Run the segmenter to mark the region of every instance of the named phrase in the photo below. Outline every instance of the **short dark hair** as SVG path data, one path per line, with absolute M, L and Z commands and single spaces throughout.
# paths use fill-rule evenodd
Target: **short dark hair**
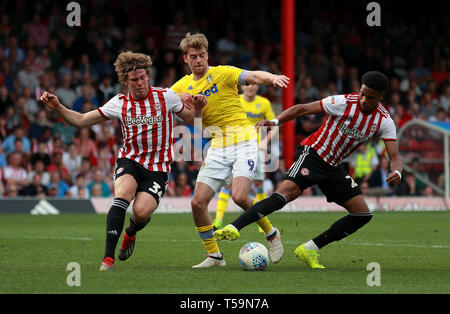
M 389 81 L 388 77 L 382 73 L 378 71 L 369 71 L 364 74 L 362 78 L 362 84 L 366 85 L 368 87 L 380 92 L 384 92 L 388 87 Z

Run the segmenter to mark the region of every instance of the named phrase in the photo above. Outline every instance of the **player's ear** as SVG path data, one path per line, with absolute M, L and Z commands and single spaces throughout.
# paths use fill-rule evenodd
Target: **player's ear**
M 183 59 L 185 63 L 189 63 L 187 61 L 187 56 L 185 55 L 183 55 Z

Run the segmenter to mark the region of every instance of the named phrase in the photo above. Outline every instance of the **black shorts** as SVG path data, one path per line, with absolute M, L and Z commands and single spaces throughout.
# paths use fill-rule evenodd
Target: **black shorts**
M 143 167 L 142 165 L 135 161 L 127 158 L 119 158 L 116 162 L 114 176 L 114 181 L 123 175 L 126 174 L 132 175 L 136 181 L 138 185 L 136 192 L 136 194 L 139 192 L 146 192 L 153 196 L 158 203 L 165 193 L 167 187 L 168 181 L 168 174 L 164 172 L 151 171 Z
M 299 146 L 299 155 L 288 171 L 284 179 L 292 181 L 297 184 L 302 191 L 311 186 L 317 184 L 326 197 L 328 202 L 334 202 L 341 205 L 356 195 L 362 194 L 359 187 L 345 170 L 342 165 L 336 166 L 331 166 L 322 159 L 312 147 L 306 146 Z

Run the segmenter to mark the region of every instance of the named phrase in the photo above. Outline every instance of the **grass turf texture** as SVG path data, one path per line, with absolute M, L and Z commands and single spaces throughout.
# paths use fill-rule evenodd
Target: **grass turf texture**
M 327 269 L 311 270 L 296 258 L 293 252 L 297 245 L 315 236 L 345 214 L 341 213 L 273 213 L 270 218 L 274 225 L 281 230 L 286 253 L 279 264 L 270 264 L 267 270 L 262 272 L 243 271 L 239 265 L 237 257 L 239 249 L 248 241 L 267 243 L 255 224 L 241 230 L 241 238 L 233 242 L 224 241 L 218 242 L 227 262 L 226 268 L 202 269 L 191 269 L 192 265 L 200 263 L 205 257 L 205 251 L 195 230 L 190 214 L 155 214 L 149 226 L 138 234 L 134 255 L 124 263 L 117 259 L 114 272 L 99 272 L 104 250 L 106 216 L 94 214 L 64 214 L 56 216 L 36 216 L 16 214 L 0 214 L 0 293 L 86 293 L 217 294 L 239 294 L 366 293 L 450 293 L 450 212 L 375 212 L 372 221 L 358 232 L 343 240 L 331 244 L 321 250 L 319 260 Z M 81 267 L 81 287 L 69 287 L 66 283 L 66 278 L 70 272 L 65 269 L 69 262 L 78 262 Z M 366 268 L 369 262 L 379 262 L 381 273 L 381 286 L 369 287 L 365 281 L 370 272 Z M 227 222 L 235 218 L 237 214 L 228 212 L 225 218 Z

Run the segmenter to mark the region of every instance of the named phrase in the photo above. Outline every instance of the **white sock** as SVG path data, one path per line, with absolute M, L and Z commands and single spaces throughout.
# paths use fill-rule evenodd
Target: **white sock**
M 207 254 L 210 256 L 219 258 L 223 255 L 219 252 L 221 251 L 214 253 Z
M 269 237 L 273 236 L 276 231 L 273 227 L 272 228 L 269 232 L 265 234 L 265 236 L 271 238 Z
M 313 240 L 308 241 L 305 245 L 306 250 L 307 249 L 311 249 L 317 251 L 319 251 L 319 249 L 315 243 L 314 244 Z

